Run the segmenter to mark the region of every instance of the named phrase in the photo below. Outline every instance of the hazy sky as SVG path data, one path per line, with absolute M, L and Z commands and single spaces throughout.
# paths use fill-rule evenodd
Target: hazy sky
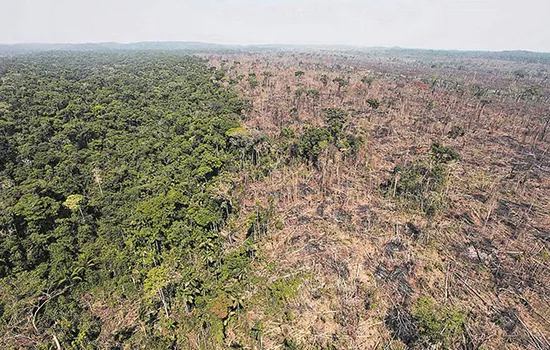
M 243 44 L 345 44 L 367 46 L 395 46 L 425 48 L 470 49 L 490 50 L 519 49 L 550 52 L 550 0 L 0 0 L 0 43 L 42 42 L 71 43 L 83 42 L 190 41 Z

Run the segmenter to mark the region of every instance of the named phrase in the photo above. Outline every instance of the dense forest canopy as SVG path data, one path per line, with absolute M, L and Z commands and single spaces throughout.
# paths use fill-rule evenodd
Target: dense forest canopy
M 156 310 L 187 313 L 202 306 L 224 289 L 238 288 L 237 278 L 252 253 L 245 247 L 228 257 L 222 250 L 219 232 L 233 209 L 228 194 L 215 190 L 221 172 L 230 167 L 237 153 L 228 143 L 227 131 L 238 126 L 243 103 L 231 90 L 220 86 L 220 75 L 199 59 L 172 53 L 51 53 L 3 60 L 0 64 L 0 316 L 0 332 L 14 337 L 29 334 L 18 343 L 38 347 L 36 333 L 48 344 L 54 335 L 64 346 L 86 347 L 99 336 L 101 325 L 97 317 L 90 314 L 86 299 L 88 295 L 139 307 L 139 317 L 152 325 L 158 321 Z M 123 329 L 117 339 L 126 339 L 132 331 Z

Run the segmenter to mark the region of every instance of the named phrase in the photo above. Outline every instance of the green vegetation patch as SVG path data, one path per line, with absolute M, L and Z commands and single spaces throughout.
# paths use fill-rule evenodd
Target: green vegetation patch
M 446 204 L 445 195 L 443 191 L 448 181 L 449 163 L 460 160 L 460 157 L 457 151 L 450 147 L 441 146 L 440 144 L 434 143 L 431 148 L 429 157 L 425 159 L 420 159 L 394 168 L 393 173 L 390 179 L 381 186 L 386 195 L 400 199 L 402 203 L 408 205 L 412 208 L 424 212 L 429 216 L 433 216 L 444 208 Z
M 466 319 L 465 315 L 455 308 L 438 305 L 433 298 L 425 296 L 421 296 L 414 304 L 411 311 L 411 315 L 413 316 L 418 327 L 419 335 L 421 339 L 435 345 L 441 344 L 445 348 L 453 348 L 455 343 L 459 341 L 463 333 Z
M 308 161 L 314 165 L 318 165 L 319 157 L 325 152 L 338 150 L 351 157 L 355 157 L 360 147 L 364 142 L 363 138 L 346 129 L 349 117 L 348 112 L 339 108 L 326 108 L 324 112 L 326 127 L 309 127 L 305 128 L 298 145 L 298 152 L 302 159 Z

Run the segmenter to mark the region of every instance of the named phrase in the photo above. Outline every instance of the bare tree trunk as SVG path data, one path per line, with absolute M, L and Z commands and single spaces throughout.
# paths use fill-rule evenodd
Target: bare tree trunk
M 541 135 L 539 139 L 539 141 L 543 141 L 545 140 L 548 129 L 550 122 L 550 116 L 546 118 L 546 122 Z
M 169 315 L 167 304 L 162 289 L 163 288 L 159 288 L 158 290 L 159 296 L 163 304 L 163 309 L 164 307 L 165 314 L 168 319 Z

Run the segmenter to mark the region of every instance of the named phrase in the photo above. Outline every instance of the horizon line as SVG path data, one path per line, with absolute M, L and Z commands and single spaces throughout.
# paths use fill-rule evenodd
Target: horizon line
M 521 52 L 545 54 L 550 54 L 550 51 L 536 51 L 516 48 L 496 50 L 484 49 L 467 49 L 445 48 L 410 47 L 397 45 L 391 46 L 373 46 L 353 44 L 333 44 L 295 43 L 261 43 L 251 44 L 221 43 L 204 41 L 184 40 L 162 40 L 158 41 L 152 40 L 144 41 L 121 42 L 113 41 L 64 42 L 28 42 L 6 43 L 0 42 L 0 46 L 19 46 L 42 45 L 48 46 L 63 45 L 73 46 L 84 45 L 120 45 L 153 44 L 195 44 L 212 45 L 226 47 L 239 47 L 243 48 L 250 47 L 280 47 L 309 48 L 313 47 L 320 48 L 332 48 L 375 49 L 394 49 L 413 50 L 436 51 L 473 52 L 487 52 L 494 53 L 517 52 Z

